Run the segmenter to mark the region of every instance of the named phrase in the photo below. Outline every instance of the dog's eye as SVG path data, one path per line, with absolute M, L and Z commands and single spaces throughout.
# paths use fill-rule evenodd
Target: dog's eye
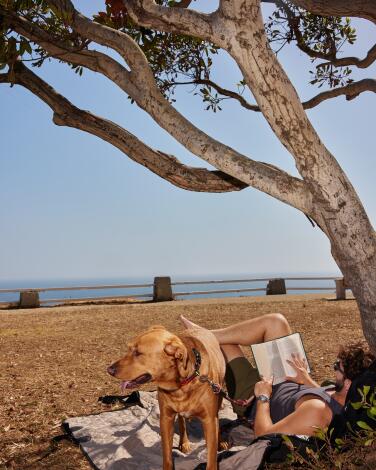
M 136 357 L 141 355 L 142 353 L 137 350 L 134 350 L 133 353 L 134 357 L 135 355 Z

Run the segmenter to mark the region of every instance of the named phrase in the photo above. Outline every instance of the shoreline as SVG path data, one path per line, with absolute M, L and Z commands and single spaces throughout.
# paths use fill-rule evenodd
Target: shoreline
M 66 302 L 54 305 L 42 305 L 36 308 L 19 308 L 17 302 L 10 302 L 7 304 L 0 305 L 0 312 L 7 311 L 34 311 L 58 308 L 79 307 L 86 307 L 132 305 L 190 305 L 195 304 L 199 305 L 204 304 L 221 304 L 267 302 L 294 302 L 304 300 L 319 300 L 336 301 L 336 294 L 314 293 L 311 294 L 294 294 L 272 295 L 250 296 L 237 296 L 229 297 L 207 298 L 180 299 L 163 302 L 155 302 L 148 300 L 139 300 L 134 298 L 130 298 L 122 300 L 117 298 L 102 300 L 101 299 L 95 300 L 85 301 L 85 299 L 70 302 Z M 356 300 L 351 293 L 347 293 L 347 300 Z

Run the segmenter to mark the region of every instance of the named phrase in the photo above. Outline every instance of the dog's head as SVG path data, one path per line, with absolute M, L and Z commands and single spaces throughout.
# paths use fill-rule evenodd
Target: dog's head
M 111 375 L 122 380 L 122 389 L 130 389 L 135 388 L 142 384 L 152 381 L 167 388 L 174 388 L 178 383 L 180 377 L 186 375 L 188 360 L 188 353 L 187 349 L 181 340 L 175 335 L 169 332 L 162 326 L 154 326 L 147 331 L 137 336 L 135 339 L 128 343 L 128 350 L 125 356 L 110 366 L 107 370 Z

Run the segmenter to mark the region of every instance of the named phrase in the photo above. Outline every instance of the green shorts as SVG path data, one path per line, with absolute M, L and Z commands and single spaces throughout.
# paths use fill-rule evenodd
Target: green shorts
M 255 384 L 260 380 L 258 372 L 245 357 L 237 357 L 229 362 L 226 367 L 225 380 L 228 393 L 231 398 L 236 399 L 248 399 L 253 393 Z M 247 408 L 246 408 L 233 404 L 233 410 L 239 417 L 243 417 L 247 413 Z

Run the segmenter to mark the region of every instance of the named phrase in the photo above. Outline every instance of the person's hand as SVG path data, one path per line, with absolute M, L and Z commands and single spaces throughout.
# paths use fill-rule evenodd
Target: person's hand
M 311 384 L 312 379 L 311 379 L 307 369 L 308 367 L 307 361 L 303 358 L 302 358 L 297 354 L 291 353 L 291 360 L 287 360 L 287 362 L 296 372 L 296 376 L 285 376 L 285 380 L 294 382 L 301 385 L 306 384 Z
M 260 395 L 265 395 L 271 398 L 272 392 L 273 376 L 269 377 L 271 378 L 266 378 L 261 376 L 261 380 L 255 384 L 254 393 L 255 397 L 257 397 Z

